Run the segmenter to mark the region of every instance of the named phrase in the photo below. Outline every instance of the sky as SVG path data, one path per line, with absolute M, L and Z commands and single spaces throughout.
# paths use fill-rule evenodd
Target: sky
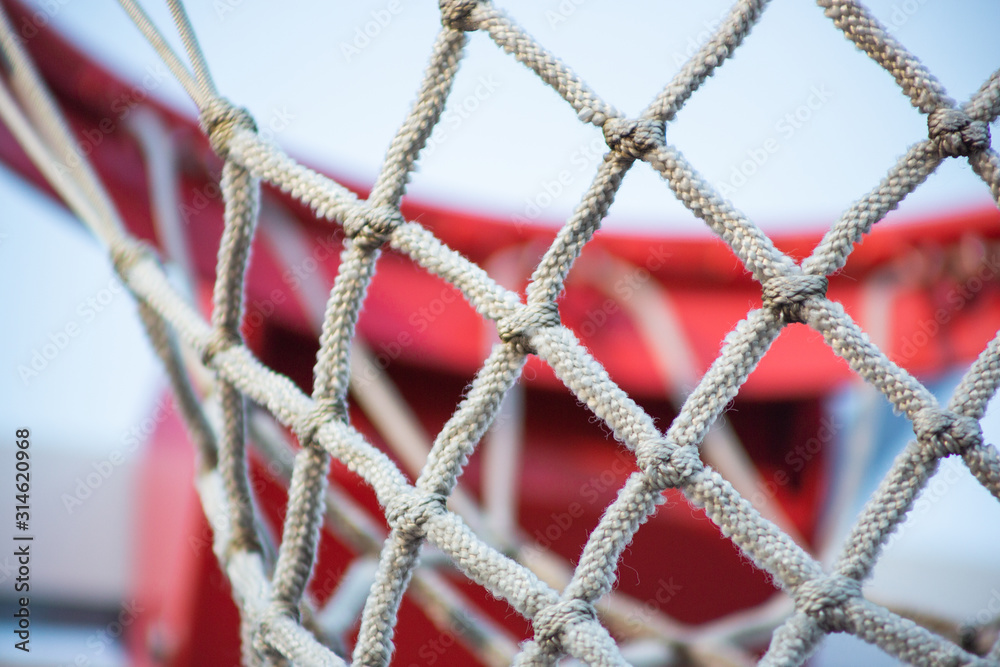
M 926 118 L 911 107 L 889 75 L 846 40 L 816 4 L 794 0 L 774 0 L 736 54 L 692 97 L 667 129 L 667 138 L 747 215 L 768 230 L 824 226 L 872 187 L 909 145 L 926 138 Z M 363 181 L 373 180 L 389 142 L 413 100 L 439 24 L 435 2 L 288 3 L 278 12 L 273 5 L 249 0 L 190 3 L 188 9 L 221 93 L 252 111 L 261 126 L 277 128 L 272 137 L 295 155 Z M 586 188 L 605 147 L 599 129 L 579 122 L 570 106 L 483 34 L 472 34 L 445 114 L 409 187 L 412 195 L 505 218 L 519 215 L 553 225 L 566 218 Z M 729 7 L 727 0 L 657 2 L 578 0 L 497 2 L 614 107 L 633 117 L 647 105 L 716 26 Z M 1000 4 L 986 0 L 959 3 L 942 0 L 874 0 L 869 7 L 940 80 L 954 99 L 964 101 L 986 80 L 999 61 Z M 115 2 L 64 1 L 51 20 L 115 70 L 135 80 L 159 66 L 157 58 Z M 704 225 L 682 207 L 652 168 L 640 163 L 624 182 L 607 224 L 614 229 L 706 234 Z M 962 161 L 950 160 L 900 207 L 900 216 L 989 202 L 989 192 Z M 195 109 L 178 85 L 165 76 L 154 92 L 191 114 Z M 174 37 L 165 3 L 143 3 L 168 37 Z

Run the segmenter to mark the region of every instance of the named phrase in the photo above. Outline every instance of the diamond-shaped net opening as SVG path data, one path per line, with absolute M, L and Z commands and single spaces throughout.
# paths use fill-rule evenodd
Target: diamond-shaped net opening
M 984 443 L 979 421 L 1000 380 L 1000 336 L 990 341 L 945 405 L 875 345 L 838 303 L 827 298 L 827 277 L 841 270 L 864 235 L 948 158 L 963 159 L 999 198 L 1000 166 L 988 129 L 1000 111 L 1000 71 L 962 105 L 857 1 L 822 0 L 818 3 L 837 29 L 889 73 L 927 122 L 929 138 L 911 146 L 875 187 L 837 219 L 808 257 L 796 263 L 714 189 L 668 140 L 670 122 L 692 94 L 731 56 L 764 13 L 766 1 L 737 1 L 715 32 L 639 115 L 626 118 L 488 0 L 441 0 L 441 26 L 416 100 L 392 143 L 368 199 L 301 165 L 259 136 L 252 116 L 219 95 L 180 1 L 169 2 L 193 67 L 182 64 L 134 0 L 120 2 L 194 100 L 205 132 L 224 164 L 220 186 L 226 207 L 210 321 L 205 321 L 174 288 L 151 252 L 126 234 L 119 216 L 84 158 L 68 168 L 53 156 L 75 150 L 73 138 L 6 18 L 0 27 L 10 74 L 0 90 L 2 117 L 56 190 L 108 247 L 120 277 L 138 299 L 142 319 L 168 370 L 203 465 L 197 481 L 217 553 L 241 611 L 244 659 L 250 664 L 338 665 L 348 660 L 315 627 L 305 595 L 325 514 L 338 523 L 358 551 L 380 552 L 350 662 L 386 665 L 392 654 L 397 612 L 408 589 L 417 601 L 441 602 L 446 582 L 416 567 L 424 544 L 532 622 L 533 638 L 515 650 L 515 664 L 548 664 L 565 655 L 596 666 L 626 663 L 596 604 L 611 592 L 622 553 L 668 489 L 677 489 L 708 516 L 728 539 L 794 601 L 794 612 L 774 631 L 762 665 L 801 664 L 828 633 L 848 632 L 914 665 L 997 664 L 1000 643 L 981 658 L 866 598 L 861 590 L 887 540 L 946 456 L 958 456 L 992 496 L 1000 497 L 1000 461 L 995 448 Z M 469 34 L 482 32 L 561 96 L 581 121 L 602 129 L 608 149 L 583 197 L 537 265 L 523 299 L 399 211 L 408 178 L 443 110 Z M 678 200 L 723 240 L 760 286 L 762 303 L 735 326 L 665 432 L 623 391 L 560 319 L 558 300 L 574 262 L 600 226 L 624 177 L 637 160 L 650 164 Z M 758 511 L 721 474 L 704 463 L 698 448 L 786 324 L 805 323 L 912 423 L 917 437 L 904 449 L 859 517 L 834 565 L 827 568 Z M 529 355 L 537 355 L 627 450 L 636 467 L 594 528 L 565 588 L 555 591 L 521 561 L 498 548 L 450 507 L 470 502 L 455 489 L 463 468 L 518 381 Z M 347 404 L 356 323 L 381 251 L 386 245 L 453 286 L 484 319 L 494 322 L 500 338 L 437 437 L 415 482 L 349 424 Z M 261 181 L 292 194 L 323 219 L 341 226 L 347 240 L 322 323 L 311 396 L 255 358 L 241 338 L 246 265 L 258 215 Z M 289 498 L 282 539 L 275 557 L 263 545 L 248 479 L 245 434 L 249 429 L 275 462 L 274 471 L 288 480 Z M 372 487 L 391 527 L 386 536 L 348 498 L 326 485 L 332 457 Z M 215 381 L 216 412 L 207 411 L 195 395 L 179 345 L 193 350 Z M 301 447 L 291 460 L 258 412 L 247 413 L 247 399 L 294 432 Z M 505 656 L 487 632 L 479 636 L 483 653 Z

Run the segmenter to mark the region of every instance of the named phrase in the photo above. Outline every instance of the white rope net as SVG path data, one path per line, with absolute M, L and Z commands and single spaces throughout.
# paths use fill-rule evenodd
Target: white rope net
M 669 488 L 677 488 L 794 601 L 794 608 L 773 633 L 761 665 L 801 665 L 828 632 L 850 633 L 909 663 L 926 665 L 999 664 L 1000 642 L 981 658 L 865 597 L 861 590 L 889 536 L 903 520 L 944 456 L 958 456 L 989 493 L 1000 499 L 1000 461 L 996 448 L 984 443 L 979 421 L 1000 380 L 1000 335 L 990 341 L 945 405 L 872 343 L 839 303 L 826 299 L 827 276 L 843 268 L 856 243 L 947 158 L 963 158 L 1000 199 L 1000 161 L 990 146 L 989 125 L 1000 112 L 1000 70 L 962 105 L 858 1 L 819 0 L 820 7 L 844 35 L 890 73 L 914 107 L 927 116 L 929 138 L 911 146 L 880 182 L 835 221 L 809 257 L 797 264 L 708 184 L 666 138 L 665 129 L 688 98 L 737 48 L 765 11 L 765 0 L 739 0 L 713 35 L 637 117 L 625 117 L 489 1 L 441 0 L 441 28 L 416 100 L 389 148 L 375 185 L 366 201 L 260 139 L 251 117 L 218 94 L 182 5 L 169 3 L 192 65 L 189 71 L 134 0 L 121 0 L 124 7 L 201 109 L 202 126 L 224 163 L 221 186 L 226 206 L 211 321 L 205 321 L 171 285 L 153 254 L 127 235 L 113 204 L 84 158 L 68 171 L 53 157 L 74 150 L 73 137 L 4 16 L 0 39 L 11 73 L 0 90 L 0 114 L 45 176 L 109 249 L 119 275 L 137 299 L 144 323 L 168 371 L 203 464 L 197 484 L 214 533 L 214 549 L 232 584 L 242 619 L 244 660 L 249 664 L 341 665 L 347 660 L 311 630 L 314 615 L 305 594 L 325 513 L 352 526 L 350 503 L 326 484 L 331 456 L 344 464 L 374 489 L 391 529 L 383 542 L 350 663 L 385 666 L 392 655 L 397 612 L 406 589 L 428 596 L 441 595 L 445 584 L 417 566 L 423 544 L 433 545 L 459 570 L 531 621 L 534 637 L 512 651 L 514 665 L 550 664 L 567 655 L 594 666 L 628 664 L 595 604 L 611 593 L 622 552 Z M 442 112 L 471 31 L 483 32 L 571 104 L 580 121 L 602 128 L 609 149 L 583 198 L 535 268 L 525 301 L 399 211 L 409 174 Z M 638 159 L 652 165 L 678 199 L 723 240 L 762 287 L 763 308 L 753 310 L 726 336 L 722 349 L 665 432 L 618 386 L 560 319 L 557 300 L 577 256 L 598 230 L 626 173 Z M 817 331 L 838 356 L 912 421 L 915 435 L 863 510 L 833 566 L 827 568 L 759 512 L 698 455 L 702 439 L 787 324 L 801 322 Z M 464 465 L 496 417 L 505 394 L 517 383 L 528 354 L 538 355 L 634 456 L 638 467 L 600 518 L 562 591 L 474 531 L 448 504 Z M 347 402 L 355 324 L 384 245 L 456 287 L 481 316 L 495 322 L 501 342 L 495 345 L 450 419 L 437 436 L 415 483 L 347 422 Z M 311 397 L 257 360 L 241 340 L 244 276 L 258 213 L 261 180 L 303 201 L 321 218 L 342 226 L 348 238 L 324 317 Z M 282 542 L 272 560 L 258 530 L 246 463 L 247 399 L 294 432 L 301 446 L 294 459 Z M 215 378 L 221 417 L 214 421 L 195 394 L 177 341 L 196 353 Z M 478 640 L 494 664 L 509 659 L 487 633 Z M 373 549 L 378 539 L 358 528 Z

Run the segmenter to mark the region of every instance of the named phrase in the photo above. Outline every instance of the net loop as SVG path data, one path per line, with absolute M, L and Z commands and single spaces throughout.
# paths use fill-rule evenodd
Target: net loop
M 446 513 L 446 497 L 438 493 L 431 493 L 417 489 L 401 493 L 388 502 L 386 509 L 386 518 L 389 525 L 395 530 L 415 539 L 422 538 L 426 533 L 426 524 L 436 515 Z
M 665 438 L 643 439 L 636 448 L 637 465 L 657 489 L 678 488 L 684 484 L 695 474 L 701 471 L 704 466 L 695 446 L 679 446 Z
M 224 160 L 228 159 L 229 145 L 235 129 L 241 128 L 257 133 L 257 126 L 250 112 L 244 108 L 235 106 L 228 99 L 221 97 L 216 97 L 201 111 L 200 124 L 216 154 Z
M 357 208 L 347 216 L 343 223 L 345 233 L 356 244 L 367 250 L 371 250 L 382 246 L 395 229 L 405 222 L 399 209 L 391 206 L 378 206 Z
M 268 640 L 268 636 L 272 633 L 276 618 L 272 613 L 262 611 L 249 619 L 252 628 L 250 641 L 254 649 L 262 659 L 258 664 L 286 665 L 291 664 L 271 644 Z M 297 609 L 295 614 L 289 616 L 298 620 Z
M 989 125 L 985 121 L 972 119 L 964 110 L 953 108 L 939 108 L 929 114 L 927 120 L 929 137 L 935 144 L 941 156 L 957 157 L 961 156 L 968 157 L 973 153 L 985 150 L 990 147 L 991 138 Z
M 923 444 L 927 451 L 939 458 L 953 454 L 961 454 L 970 448 L 982 445 L 983 435 L 980 423 L 974 418 L 958 414 L 950 410 L 935 408 L 924 408 L 917 413 L 913 420 L 914 431 L 919 441 Z
M 332 397 L 327 397 L 316 400 L 313 409 L 295 425 L 294 431 L 302 447 L 310 446 L 313 442 L 317 431 L 332 418 L 343 422 L 347 422 L 347 412 L 342 400 Z
M 826 277 L 807 274 L 778 275 L 763 282 L 762 302 L 765 307 L 773 311 L 786 323 L 804 323 L 804 306 L 807 300 L 814 297 L 825 297 L 828 286 L 828 281 Z
M 561 322 L 557 305 L 552 301 L 542 303 L 531 303 L 518 309 L 513 313 L 498 320 L 497 324 L 498 334 L 501 340 L 505 343 L 513 344 L 519 352 L 535 355 L 536 351 L 529 340 L 539 329 L 560 326 Z
M 123 240 L 112 245 L 110 249 L 110 256 L 116 273 L 124 280 L 131 269 L 142 260 L 148 258 L 157 259 L 156 251 L 149 245 L 141 241 L 131 240 Z
M 242 342 L 238 334 L 223 327 L 218 327 L 213 330 L 209 339 L 202 353 L 201 360 L 202 364 L 206 367 L 211 367 L 212 361 L 216 355 Z
M 613 152 L 636 159 L 641 159 L 650 152 L 658 149 L 665 144 L 665 127 L 662 121 L 648 118 L 630 119 L 619 117 L 611 117 L 604 121 L 602 128 L 607 145 Z
M 850 601 L 861 596 L 861 585 L 858 580 L 841 575 L 832 575 L 815 578 L 804 582 L 795 593 L 796 609 L 812 618 L 827 633 L 846 631 L 848 626 L 847 606 Z
M 565 632 L 570 626 L 575 624 L 595 621 L 597 617 L 596 612 L 592 604 L 580 599 L 574 598 L 567 600 L 561 600 L 540 610 L 532 620 L 536 640 L 548 655 L 557 655 L 563 652 L 563 637 Z
M 480 20 L 474 17 L 475 10 L 479 7 L 479 0 L 440 0 L 439 6 L 441 11 L 442 25 L 451 29 L 461 32 L 474 31 L 478 29 Z

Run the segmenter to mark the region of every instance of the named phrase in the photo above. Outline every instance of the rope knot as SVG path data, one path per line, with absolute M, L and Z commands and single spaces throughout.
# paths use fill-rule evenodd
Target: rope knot
M 271 629 L 271 619 L 260 613 L 254 614 L 248 611 L 243 613 L 250 617 L 243 621 L 244 627 L 249 626 L 251 635 L 251 643 L 257 654 L 263 656 L 275 654 L 275 650 L 271 647 L 266 638 Z
M 611 150 L 634 159 L 640 159 L 650 152 L 664 145 L 665 139 L 664 123 L 651 118 L 627 119 L 619 117 L 607 118 L 603 125 L 603 130 L 606 142 Z
M 426 532 L 426 523 L 436 515 L 446 512 L 446 498 L 442 494 L 425 492 L 417 489 L 413 489 L 399 494 L 390 501 L 386 508 L 386 520 L 393 529 L 412 537 L 423 537 Z
M 300 446 L 305 447 L 310 446 L 313 442 L 317 431 L 332 418 L 345 422 L 347 421 L 347 412 L 346 407 L 342 401 L 332 397 L 324 397 L 316 400 L 312 410 L 294 425 L 293 429 L 299 441 Z
M 807 274 L 794 274 L 792 275 L 780 275 L 769 279 L 764 282 L 762 300 L 765 307 L 776 312 L 782 320 L 788 323 L 801 323 L 805 321 L 804 305 L 807 300 L 813 297 L 824 297 L 828 287 L 828 281 L 826 277 Z
M 565 631 L 572 625 L 579 623 L 595 621 L 597 617 L 593 605 L 583 600 L 575 599 L 562 600 L 539 611 L 532 620 L 536 640 L 549 655 L 557 655 L 563 652 L 562 642 Z
M 479 22 L 473 15 L 479 4 L 478 0 L 440 0 L 439 4 L 442 18 L 442 25 L 457 31 L 464 32 L 477 30 Z
M 553 301 L 543 303 L 531 303 L 518 309 L 513 313 L 498 320 L 497 325 L 498 333 L 502 342 L 514 344 L 520 352 L 533 354 L 537 352 L 530 342 L 530 338 L 540 329 L 550 327 L 560 326 L 561 322 L 557 305 Z
M 968 156 L 973 153 L 989 148 L 991 139 L 989 125 L 981 120 L 972 120 L 964 110 L 951 108 L 939 108 L 929 114 L 927 120 L 929 137 L 936 145 L 941 156 Z
M 953 454 L 961 454 L 969 448 L 981 445 L 983 441 L 983 433 L 979 422 L 974 418 L 958 414 L 949 410 L 934 408 L 924 408 L 917 413 L 913 421 L 914 431 L 918 440 L 938 458 Z
M 206 367 L 210 367 L 213 359 L 220 353 L 242 342 L 239 333 L 220 327 L 213 330 L 203 351 L 201 357 L 202 364 Z
M 803 583 L 795 593 L 795 605 L 799 611 L 811 617 L 826 633 L 841 632 L 847 629 L 847 603 L 861 595 L 861 583 L 855 579 L 841 575 L 819 576 Z
M 112 263 L 116 272 L 124 281 L 126 277 L 126 273 L 140 261 L 147 258 L 156 259 L 156 255 L 153 249 L 146 243 L 140 241 L 128 240 L 124 240 L 111 245 L 110 252 Z
M 272 599 L 267 615 L 261 623 L 265 627 L 271 624 L 273 619 L 283 616 L 288 618 L 297 623 L 301 623 L 302 619 L 302 611 L 298 603 L 282 599 Z
M 373 208 L 365 207 L 356 209 L 349 214 L 344 221 L 343 225 L 345 233 L 356 244 L 367 250 L 372 250 L 381 246 L 392 232 L 405 221 L 399 209 L 391 206 L 378 206 Z
M 275 626 L 279 624 L 281 615 L 287 616 L 298 622 L 299 618 L 297 608 L 294 614 L 272 605 L 271 608 L 254 613 L 247 610 L 240 610 L 249 617 L 241 623 L 250 635 L 250 642 L 258 655 L 263 658 L 268 658 L 276 664 L 286 664 L 282 655 L 268 640 L 268 636 L 275 630 Z M 271 664 L 269 661 L 263 664 Z
M 257 133 L 257 126 L 251 114 L 244 108 L 235 106 L 225 98 L 215 98 L 202 111 L 200 117 L 200 124 L 216 154 L 224 160 L 228 159 L 229 145 L 235 129 L 242 128 Z
M 657 489 L 678 488 L 687 482 L 691 476 L 703 469 L 703 464 L 695 446 L 679 446 L 665 438 L 641 440 L 636 449 L 638 467 L 650 479 Z

